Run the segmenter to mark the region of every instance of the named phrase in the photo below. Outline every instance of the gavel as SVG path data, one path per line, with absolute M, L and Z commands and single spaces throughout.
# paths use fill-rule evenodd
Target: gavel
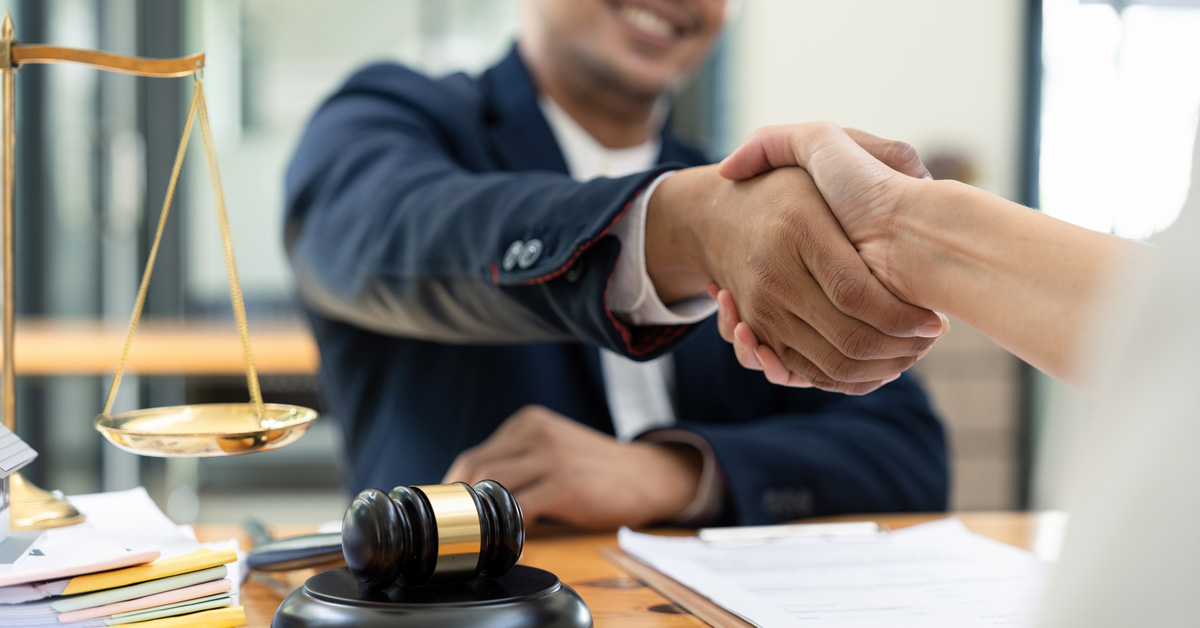
M 524 539 L 524 525 L 520 506 L 510 492 L 497 482 L 486 479 L 471 486 L 461 483 L 393 488 L 388 494 L 376 489 L 367 489 L 357 495 L 345 513 L 342 528 L 342 549 L 350 572 L 368 589 L 381 590 L 392 586 L 411 587 L 467 581 L 477 577 L 496 578 L 508 573 L 521 555 Z

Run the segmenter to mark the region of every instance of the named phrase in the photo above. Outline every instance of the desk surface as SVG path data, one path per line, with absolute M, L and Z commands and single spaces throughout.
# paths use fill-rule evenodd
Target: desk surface
M 538 536 L 527 541 L 522 562 L 551 571 L 580 594 L 590 607 L 597 627 L 701 627 L 706 625 L 599 557 L 601 547 L 616 545 L 615 534 L 551 534 Z M 286 594 L 303 583 L 309 572 L 291 574 L 274 581 L 262 575 L 251 576 L 242 587 L 241 594 L 249 626 L 268 627 L 276 609 Z M 1028 513 L 963 513 L 958 515 L 969 529 L 983 535 L 1021 548 L 1030 549 L 1039 525 L 1039 517 Z M 248 547 L 248 543 L 240 527 L 231 525 L 208 525 L 197 528 L 202 540 L 224 539 L 236 536 Z M 900 528 L 942 518 L 946 515 L 906 515 L 868 517 L 893 528 Z M 312 531 L 311 526 L 284 526 L 272 531 L 278 535 L 300 534 Z M 867 516 L 828 519 L 833 520 L 864 520 Z

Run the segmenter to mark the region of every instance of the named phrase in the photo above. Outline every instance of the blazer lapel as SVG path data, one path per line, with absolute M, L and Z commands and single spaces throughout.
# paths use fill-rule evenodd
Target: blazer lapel
M 507 56 L 498 64 L 485 72 L 481 80 L 485 107 L 487 112 L 487 125 L 492 153 L 504 169 L 512 171 L 529 170 L 545 170 L 568 173 L 567 165 L 555 138 L 538 105 L 538 95 L 531 76 L 514 45 Z
M 515 45 L 506 57 L 482 75 L 481 85 L 491 152 L 501 168 L 510 171 L 541 170 L 569 173 L 568 169 L 560 148 L 538 104 L 538 94 L 532 78 Z M 680 143 L 664 130 L 659 161 L 697 165 L 708 163 L 704 156 Z M 589 345 L 580 345 L 587 370 L 593 382 L 603 390 L 603 380 L 599 349 Z

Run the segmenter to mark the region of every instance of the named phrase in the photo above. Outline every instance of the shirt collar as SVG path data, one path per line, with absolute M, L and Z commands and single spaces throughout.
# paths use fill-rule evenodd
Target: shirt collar
M 656 134 L 648 141 L 636 146 L 616 149 L 605 147 L 589 133 L 556 102 L 547 95 L 541 94 L 538 98 L 538 104 L 558 143 L 571 176 L 577 180 L 584 181 L 603 176 L 610 177 L 625 176 L 650 169 L 656 163 L 662 147 L 660 135 Z

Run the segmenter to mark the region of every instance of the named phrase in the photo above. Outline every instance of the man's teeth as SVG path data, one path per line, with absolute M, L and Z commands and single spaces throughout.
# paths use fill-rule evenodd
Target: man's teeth
M 622 19 L 637 28 L 665 37 L 674 37 L 675 29 L 671 24 L 654 13 L 641 8 L 624 4 L 619 13 Z

